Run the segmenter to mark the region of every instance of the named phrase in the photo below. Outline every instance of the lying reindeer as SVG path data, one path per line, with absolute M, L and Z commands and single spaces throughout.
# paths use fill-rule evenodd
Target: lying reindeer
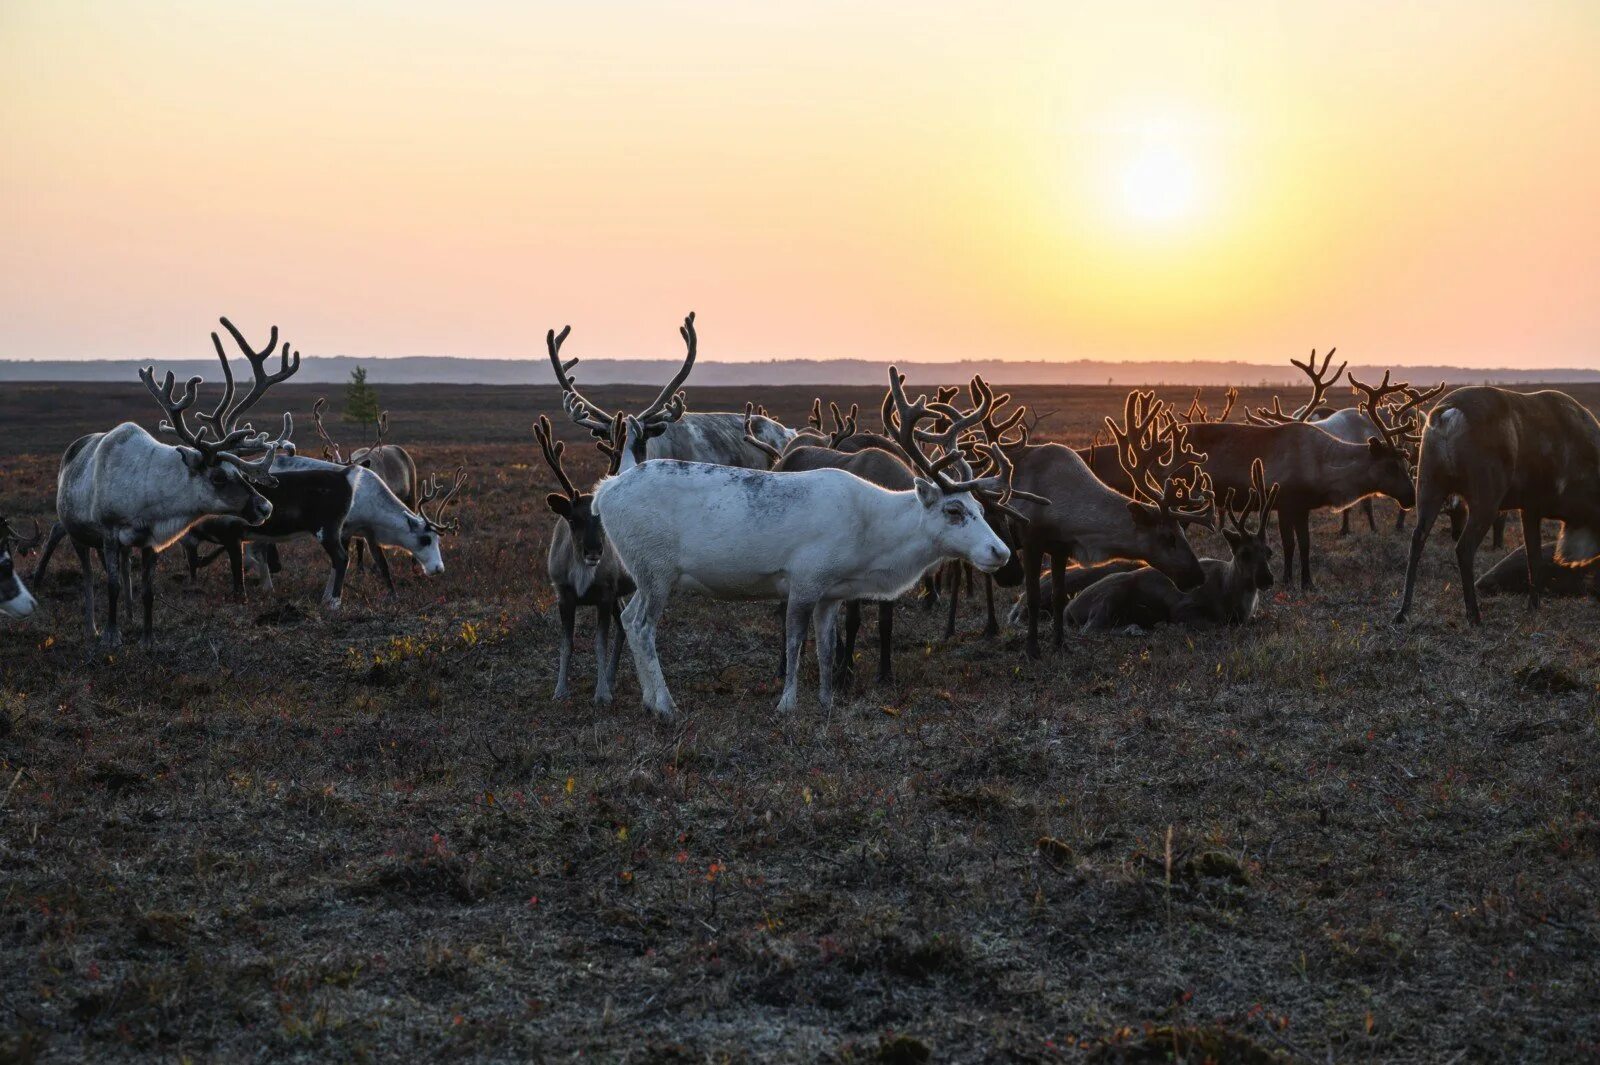
M 1422 438 L 1417 489 L 1418 518 L 1410 546 L 1402 602 L 1394 620 L 1397 624 L 1407 619 L 1426 538 L 1450 495 L 1459 496 L 1468 514 L 1455 546 L 1467 616 L 1473 625 L 1481 624 L 1474 570 L 1474 556 L 1495 518 L 1502 510 L 1519 509 L 1526 546 L 1528 607 L 1537 608 L 1541 583 L 1538 567 L 1544 557 L 1541 521 L 1548 518 L 1563 522 L 1553 559 L 1559 566 L 1578 567 L 1600 559 L 1600 421 L 1567 394 L 1552 390 L 1523 394 L 1489 386 L 1472 386 L 1455 389 L 1429 414 Z
M 1573 567 L 1557 564 L 1555 544 L 1545 544 L 1542 549 L 1540 594 L 1555 597 L 1572 597 L 1587 594 L 1600 598 L 1600 560 Z M 1525 546 L 1514 549 L 1476 581 L 1478 594 L 1526 594 L 1528 587 L 1528 566 Z
M 1198 587 L 1184 592 L 1158 571 L 1148 568 L 1108 576 L 1086 589 L 1073 600 L 1067 611 L 1067 620 L 1084 631 L 1109 631 L 1134 627 L 1146 629 L 1165 623 L 1198 626 L 1241 624 L 1253 617 L 1261 591 L 1272 585 L 1271 549 L 1266 540 L 1266 515 L 1271 509 L 1279 486 L 1266 487 L 1263 464 L 1258 460 L 1252 464 L 1250 493 L 1242 511 L 1234 511 L 1232 489 L 1225 494 L 1223 510 L 1234 527 L 1222 529 L 1233 555 L 1230 561 L 1202 559 L 1206 580 Z M 1258 518 L 1255 529 L 1248 527 L 1252 513 Z
M 1073 564 L 1065 570 L 1059 592 L 1068 603 L 1088 588 L 1106 577 L 1116 574 L 1147 568 L 1141 561 L 1116 560 L 1108 562 L 1090 565 Z M 1040 610 L 1051 610 L 1058 591 L 1054 573 L 1041 578 L 1040 599 Z M 1013 627 L 1019 627 L 1026 624 L 1026 593 L 1017 596 L 1007 617 L 1007 623 Z
M 0 515 L 0 614 L 19 619 L 29 617 L 37 607 L 36 601 L 15 571 L 14 553 L 20 554 L 32 549 L 39 539 L 37 528 L 33 537 L 27 541 L 22 540 L 4 517 Z
M 665 721 L 676 714 L 656 649 L 656 627 L 674 588 L 684 588 L 722 599 L 786 599 L 788 666 L 779 712 L 791 712 L 798 703 L 798 662 L 809 622 L 816 621 L 820 704 L 831 708 L 836 627 L 840 604 L 851 599 L 890 599 L 908 591 L 928 568 L 944 558 L 963 557 L 985 572 L 998 569 L 1012 553 L 988 525 L 977 495 L 989 495 L 992 505 L 1006 507 L 1010 468 L 1003 452 L 986 451 L 992 470 L 975 478 L 956 449 L 933 459 L 923 452 L 915 434 L 919 423 L 935 416 L 922 396 L 914 404 L 904 400 L 899 374 L 890 368 L 890 384 L 905 432 L 901 442 L 920 471 L 912 489 L 894 493 L 836 468 L 779 473 L 669 460 L 640 461 L 627 449 L 620 474 L 601 483 L 595 501 L 618 556 L 638 586 L 622 616 L 646 708 Z
M 562 466 L 565 443 L 554 441 L 551 421 L 541 414 L 534 430 L 545 461 L 556 477 L 562 491 L 547 495 L 547 505 L 557 517 L 547 556 L 547 573 L 558 594 L 562 633 L 555 699 L 565 699 L 569 696 L 568 673 L 578 606 L 593 606 L 596 612 L 596 681 L 594 703 L 604 705 L 611 704 L 623 638 L 621 630 L 622 599 L 634 592 L 634 582 L 617 559 L 594 507 L 594 493 L 578 492 Z M 607 476 L 615 473 L 621 460 L 624 432 L 623 415 L 615 415 L 613 440 L 599 446 L 608 458 Z

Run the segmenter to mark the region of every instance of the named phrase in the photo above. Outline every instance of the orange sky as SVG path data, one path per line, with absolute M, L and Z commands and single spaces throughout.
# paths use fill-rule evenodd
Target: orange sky
M 1600 367 L 1600 5 L 1588 2 L 1017 3 L 1013 4 L 501 3 L 8 0 L 0 9 L 0 218 L 0 358 L 206 355 L 215 315 L 226 312 L 250 332 L 276 320 L 307 354 L 539 355 L 546 327 L 573 324 L 572 353 L 591 357 L 672 354 L 682 313 L 698 311 L 704 357 L 1242 359 L 1271 362 L 1333 343 L 1357 362 Z

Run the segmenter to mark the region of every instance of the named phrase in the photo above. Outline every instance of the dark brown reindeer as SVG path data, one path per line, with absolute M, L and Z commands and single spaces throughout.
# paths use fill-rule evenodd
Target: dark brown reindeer
M 568 677 L 577 609 L 582 605 L 596 608 L 596 681 L 594 701 L 602 705 L 611 703 L 623 639 L 619 625 L 623 599 L 634 591 L 634 584 L 605 538 L 603 526 L 593 506 L 593 493 L 579 492 L 563 468 L 564 443 L 554 440 L 550 420 L 541 414 L 533 430 L 545 461 L 555 476 L 561 490 L 547 495 L 547 505 L 558 518 L 547 555 L 547 572 L 558 596 L 562 633 L 555 698 L 564 700 L 569 694 Z M 616 473 L 621 458 L 624 433 L 623 416 L 619 411 L 614 417 L 612 438 L 597 445 L 608 458 L 607 476 Z
M 1283 582 L 1291 583 L 1296 545 L 1300 551 L 1301 588 L 1311 589 L 1310 513 L 1320 508 L 1345 508 L 1372 494 L 1386 495 L 1408 509 L 1416 502 L 1408 454 L 1416 425 L 1409 402 L 1396 409 L 1398 421 L 1390 422 L 1380 400 L 1405 386 L 1384 383 L 1374 390 L 1355 382 L 1369 396 L 1361 408 L 1371 423 L 1372 434 L 1361 444 L 1340 440 L 1303 418 L 1320 406 L 1328 383 L 1325 360 L 1320 371 L 1306 370 L 1314 383 L 1313 399 L 1294 415 L 1284 414 L 1276 397 L 1271 408 L 1258 409 L 1255 424 L 1199 422 L 1188 426 L 1191 444 L 1209 455 L 1206 467 L 1219 493 L 1232 489 L 1241 499 L 1249 491 L 1249 469 L 1259 458 L 1282 488 L 1275 504 L 1284 554 Z
M 1472 624 L 1481 624 L 1474 570 L 1475 552 L 1501 510 L 1519 509 L 1526 545 L 1529 609 L 1538 607 L 1543 551 L 1541 521 L 1547 518 L 1563 522 L 1554 559 L 1559 566 L 1578 567 L 1600 558 L 1600 421 L 1568 395 L 1552 390 L 1523 394 L 1489 386 L 1468 386 L 1453 391 L 1430 413 L 1422 436 L 1417 493 L 1418 520 L 1413 531 L 1402 602 L 1394 621 L 1403 623 L 1411 607 L 1417 573 L 1428 534 L 1449 497 L 1458 496 L 1467 511 L 1463 527 L 1455 543 L 1466 611 Z
M 1600 561 L 1569 567 L 1560 565 L 1555 561 L 1556 545 L 1545 542 L 1542 548 L 1540 595 L 1551 597 L 1568 597 L 1584 595 L 1600 598 Z M 1475 583 L 1479 595 L 1526 594 L 1528 589 L 1528 569 L 1525 546 L 1520 546 L 1507 554 Z
M 1252 464 L 1250 492 L 1242 510 L 1233 509 L 1234 495 L 1231 489 L 1224 494 L 1223 511 L 1231 527 L 1222 530 L 1231 551 L 1231 560 L 1201 559 L 1206 578 L 1199 587 L 1184 592 L 1158 571 L 1147 568 L 1106 576 L 1077 595 L 1067 610 L 1067 621 L 1087 631 L 1105 631 L 1135 627 L 1147 629 L 1165 623 L 1195 626 L 1210 626 L 1245 623 L 1254 615 L 1261 592 L 1273 584 L 1270 562 L 1272 551 L 1266 539 L 1266 515 L 1272 508 L 1278 485 L 1266 486 L 1264 468 L 1259 460 Z
M 1021 548 L 1027 600 L 1027 655 L 1039 657 L 1040 571 L 1046 555 L 1050 556 L 1054 580 L 1061 585 L 1071 560 L 1090 565 L 1115 559 L 1143 561 L 1166 573 L 1182 589 L 1202 584 L 1205 575 L 1184 533 L 1184 524 L 1203 519 L 1209 506 L 1198 489 L 1196 474 L 1184 481 L 1177 475 L 1206 459 L 1191 446 L 1188 434 L 1201 426 L 1180 425 L 1162 416 L 1166 408 L 1151 395 L 1133 391 L 1126 400 L 1123 426 L 1115 428 L 1130 480 L 1151 503 L 1119 492 L 1099 479 L 1075 450 L 1058 444 L 1022 442 L 1005 450 L 1015 467 L 1014 486 L 1052 499 L 1048 506 L 1022 501 L 1017 508 L 1030 520 L 1017 533 Z M 1053 637 L 1058 648 L 1064 637 L 1064 598 L 1052 603 Z

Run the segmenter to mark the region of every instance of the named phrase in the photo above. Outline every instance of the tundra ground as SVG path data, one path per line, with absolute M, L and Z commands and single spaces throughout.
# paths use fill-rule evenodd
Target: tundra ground
M 591 617 L 580 616 L 574 699 L 552 702 L 558 622 L 544 572 L 550 478 L 527 429 L 538 411 L 560 414 L 551 389 L 383 388 L 393 429 L 428 471 L 466 464 L 473 478 L 439 579 L 397 565 L 401 591 L 388 599 L 370 574 L 353 576 L 339 614 L 319 610 L 323 557 L 314 544 L 290 548 L 277 592 L 231 603 L 220 565 L 190 586 L 173 556 L 159 571 L 157 651 L 85 663 L 75 558 L 58 554 L 35 619 L 0 623 L 0 1059 L 374 1060 L 596 1058 L 604 1060 L 1542 1060 L 1600 1055 L 1600 606 L 1585 600 L 1486 600 L 1484 628 L 1467 627 L 1446 536 L 1430 544 L 1413 624 L 1391 627 L 1406 551 L 1382 502 L 1379 531 L 1338 538 L 1330 515 L 1315 522 L 1317 591 L 1273 589 L 1257 622 L 1235 630 L 1078 638 L 1034 664 L 1014 631 L 983 639 L 981 600 L 963 604 L 958 637 L 942 640 L 943 618 L 908 600 L 898 614 L 895 685 L 864 683 L 828 715 L 818 709 L 810 654 L 799 713 L 778 717 L 773 610 L 676 598 L 662 623 L 662 659 L 685 719 L 667 728 L 644 714 L 626 657 L 616 706 L 592 707 Z M 0 505 L 22 527 L 49 514 L 60 448 L 123 415 L 152 423 L 153 404 L 130 386 L 14 387 L 0 403 Z M 1045 434 L 1082 443 L 1092 420 L 1119 407 L 1121 389 L 1017 389 L 1021 399 L 1058 409 Z M 794 388 L 761 397 L 793 425 L 812 395 Z M 743 393 L 695 390 L 697 409 L 743 406 Z M 268 396 L 305 415 L 315 390 L 286 386 Z M 588 476 L 599 458 L 556 418 Z M 597 398 L 642 402 L 650 389 L 610 390 Z M 877 394 L 837 389 L 875 413 Z

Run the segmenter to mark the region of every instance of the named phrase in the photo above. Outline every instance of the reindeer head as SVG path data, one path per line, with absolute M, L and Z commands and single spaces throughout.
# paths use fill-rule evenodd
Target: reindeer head
M 225 316 L 220 320 L 242 350 L 253 368 L 253 383 L 245 398 L 235 403 L 235 381 L 220 339 L 214 331 L 211 338 L 222 369 L 224 389 L 221 400 L 211 413 L 199 415 L 200 427 L 197 432 L 188 425 L 183 413 L 194 404 L 202 379 L 196 375 L 187 382 L 181 396 L 177 394 L 174 376 L 169 370 L 158 387 L 152 366 L 140 370 L 140 378 L 167 415 L 158 430 L 176 438 L 197 512 L 236 516 L 255 526 L 269 518 L 273 508 L 254 486 L 275 484 L 269 469 L 275 457 L 287 448 L 293 428 L 292 415 L 285 413 L 281 432 L 276 441 L 238 421 L 271 386 L 292 376 L 300 366 L 300 354 L 283 342 L 279 371 L 268 373 L 265 363 L 278 346 L 278 327 L 274 325 L 267 345 L 257 352 Z M 238 452 L 264 451 L 260 457 L 246 461 Z
M 566 444 L 554 440 L 551 423 L 547 417 L 541 415 L 534 429 L 543 457 L 563 490 L 547 494 L 547 504 L 552 512 L 567 523 L 576 554 L 586 568 L 592 571 L 600 565 L 605 551 L 605 539 L 602 521 L 593 504 L 594 494 L 579 491 L 564 471 L 562 460 Z M 623 416 L 619 413 L 613 417 L 617 429 L 616 446 L 607 453 L 613 456 L 613 461 L 620 459 Z
M 0 614 L 19 619 L 30 616 L 37 607 L 37 602 L 15 573 L 15 554 L 24 554 L 39 542 L 40 537 L 37 524 L 32 538 L 25 541 L 17 535 L 4 517 L 0 515 Z
M 1011 488 L 1013 467 L 1002 446 L 965 439 L 990 419 L 997 401 L 981 377 L 973 377 L 969 390 L 975 406 L 963 412 L 949 402 L 960 390 L 942 391 L 931 404 L 925 394 L 910 402 L 903 391 L 904 377 L 892 365 L 889 369 L 890 404 L 885 410 L 894 437 L 919 475 L 914 483 L 928 534 L 947 554 L 962 558 L 986 573 L 1001 571 L 1014 552 L 992 524 L 995 519 L 1026 524 L 1027 518 L 1009 505 L 1013 497 L 1047 505 L 1047 499 Z M 964 442 L 988 464 L 983 474 L 975 477 L 963 449 Z M 933 445 L 938 453 L 930 456 L 923 445 Z M 922 421 L 932 422 L 937 428 L 918 428 Z
M 1251 589 L 1259 591 L 1273 586 L 1273 578 L 1270 563 L 1274 554 L 1266 538 L 1267 515 L 1273 507 L 1279 490 L 1279 484 L 1266 485 L 1263 462 L 1257 457 L 1251 464 L 1251 487 L 1243 509 L 1237 512 L 1233 507 L 1234 494 L 1231 487 L 1224 496 L 1223 509 L 1231 528 L 1224 526 L 1222 532 L 1232 551 L 1232 570 L 1236 576 L 1243 579 Z M 1255 528 L 1249 526 L 1253 514 L 1256 518 Z
M 628 466 L 646 461 L 648 440 L 662 434 L 686 412 L 686 397 L 680 389 L 693 367 L 697 353 L 697 336 L 694 323 L 695 315 L 690 312 L 679 330 L 687 350 L 681 367 L 650 405 L 636 414 L 623 414 L 625 430 L 623 455 Z M 547 351 L 558 381 L 564 391 L 563 406 L 574 422 L 590 430 L 592 435 L 605 442 L 612 439 L 613 416 L 587 399 L 579 392 L 570 372 L 578 362 L 576 358 L 563 362 L 559 350 L 571 331 L 568 325 L 558 334 L 552 329 L 547 334 Z
M 1192 449 L 1187 442 L 1188 425 L 1177 422 L 1156 395 L 1135 390 L 1126 397 L 1123 424 L 1104 419 L 1116 447 L 1119 461 L 1133 483 L 1134 495 L 1127 508 L 1137 531 L 1143 560 L 1169 577 L 1181 589 L 1192 589 L 1205 581 L 1204 572 L 1183 530 L 1191 523 L 1212 524 L 1214 511 L 1210 477 L 1199 468 L 1207 456 Z M 1186 478 L 1179 475 L 1190 470 Z
M 1409 509 L 1416 504 L 1416 495 L 1412 467 L 1415 450 L 1421 439 L 1419 408 L 1443 392 L 1444 383 L 1426 391 L 1415 390 L 1406 383 L 1390 384 L 1390 371 L 1385 371 L 1382 381 L 1375 387 L 1360 383 L 1353 375 L 1349 378 L 1353 393 L 1363 396 L 1359 407 L 1372 423 L 1377 435 L 1368 437 L 1367 444 L 1371 465 L 1369 482 L 1374 490 L 1393 499 L 1401 506 Z

